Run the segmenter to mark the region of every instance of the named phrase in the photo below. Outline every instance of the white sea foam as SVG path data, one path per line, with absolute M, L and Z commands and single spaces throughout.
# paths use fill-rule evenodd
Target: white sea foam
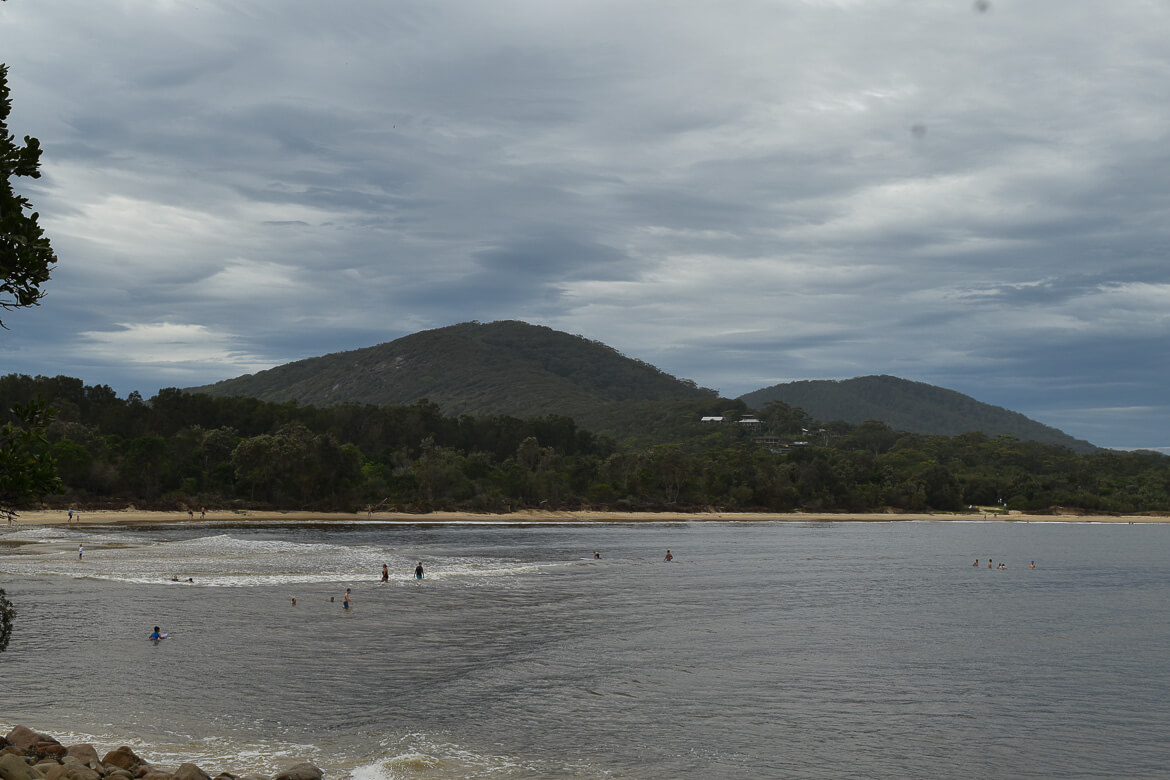
M 386 739 L 382 745 L 383 750 L 390 754 L 352 768 L 350 775 L 354 780 L 405 780 L 418 777 L 471 778 L 544 777 L 562 774 L 555 769 L 520 760 L 515 757 L 496 753 L 486 754 L 449 742 L 437 740 L 420 733 L 412 733 L 396 739 Z M 586 773 L 579 776 L 590 776 Z
M 389 568 L 391 584 L 404 585 L 414 580 L 414 566 L 421 556 L 426 558 L 426 581 L 474 585 L 488 581 L 534 575 L 551 566 L 567 565 L 567 562 L 526 562 L 490 557 L 405 554 L 388 545 L 348 545 L 263 538 L 248 538 L 226 533 L 175 540 L 160 539 L 140 534 L 82 535 L 66 530 L 51 532 L 48 538 L 25 531 L 7 538 L 30 543 L 5 554 L 0 550 L 0 573 L 91 579 L 147 585 L 178 585 L 206 587 L 256 587 L 303 584 L 360 582 L 378 578 L 383 564 Z M 85 561 L 75 559 L 72 545 L 75 541 L 86 545 Z M 26 554 L 43 548 L 43 554 Z
M 153 540 L 149 536 L 132 532 L 104 532 L 84 531 L 55 526 L 18 526 L 7 530 L 2 536 L 4 540 L 23 541 L 38 543 L 76 543 L 81 542 L 87 545 L 106 544 L 150 544 Z

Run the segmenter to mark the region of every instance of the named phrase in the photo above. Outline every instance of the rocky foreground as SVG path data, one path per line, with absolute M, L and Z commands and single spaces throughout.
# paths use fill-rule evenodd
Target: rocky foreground
M 0 780 L 156 780 L 269 780 L 253 775 L 240 776 L 224 771 L 213 777 L 194 764 L 185 763 L 174 769 L 164 768 L 150 763 L 137 755 L 129 747 L 123 746 L 111 750 L 102 758 L 91 744 L 65 746 L 50 736 L 36 732 L 24 726 L 17 726 L 0 739 Z M 323 771 L 310 763 L 301 763 L 274 776 L 271 780 L 323 780 Z

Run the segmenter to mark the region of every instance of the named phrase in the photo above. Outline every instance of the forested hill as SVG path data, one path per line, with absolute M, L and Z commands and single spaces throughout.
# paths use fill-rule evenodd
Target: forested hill
M 269 401 L 292 401 L 319 406 L 349 403 L 381 405 L 410 404 L 425 398 L 437 404 L 446 415 L 509 415 L 526 419 L 551 414 L 586 417 L 600 405 L 629 400 L 653 401 L 715 397 L 715 392 L 669 375 L 648 364 L 627 357 L 600 342 L 519 321 L 471 322 L 420 332 L 381 345 L 307 359 L 206 386 L 186 389 L 215 396 L 247 396 Z
M 55 507 L 226 508 L 353 510 L 374 505 L 388 511 L 506 512 L 521 509 L 697 511 L 951 511 L 974 505 L 1031 511 L 1170 512 L 1170 457 L 1152 452 L 1100 451 L 1080 456 L 1063 447 L 973 432 L 951 437 L 899 432 L 879 422 L 832 424 L 832 435 L 812 438 L 807 446 L 776 447 L 753 426 L 704 424 L 700 415 L 743 412 L 742 402 L 722 399 L 615 402 L 609 425 L 625 434 L 620 440 L 582 428 L 569 417 L 443 416 L 435 404 L 310 406 L 237 397 L 216 398 L 167 388 L 146 401 L 136 392 L 121 400 L 109 386 L 87 386 L 73 377 L 32 377 L 16 374 L 0 377 L 0 426 L 11 434 L 0 459 L 0 507 L 30 508 L 34 501 L 8 498 L 22 484 L 5 473 L 4 465 L 54 461 L 64 493 L 45 497 Z M 809 423 L 803 412 L 778 403 L 765 406 L 762 416 L 779 436 Z M 56 411 L 26 429 L 21 407 L 39 399 Z
M 839 380 L 800 381 L 775 385 L 739 397 L 750 408 L 760 409 L 769 401 L 778 400 L 806 411 L 811 417 L 823 421 L 841 420 L 854 424 L 870 420 L 880 420 L 895 430 L 952 436 L 976 430 L 990 436 L 1008 434 L 1024 440 L 1063 446 L 1082 454 L 1097 451 L 1097 447 L 1086 441 L 1076 439 L 1061 431 L 1033 420 L 1019 413 L 980 402 L 966 395 L 933 385 L 882 375 Z

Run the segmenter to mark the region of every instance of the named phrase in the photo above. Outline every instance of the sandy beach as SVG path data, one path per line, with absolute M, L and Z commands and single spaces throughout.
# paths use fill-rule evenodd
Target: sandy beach
M 1095 515 L 1072 512 L 1048 514 L 1027 514 L 1013 511 L 1008 513 L 985 511 L 954 513 L 828 513 L 678 512 L 528 511 L 494 514 L 482 514 L 459 512 L 435 512 L 423 514 L 386 512 L 314 512 L 294 511 L 208 510 L 204 519 L 196 512 L 193 519 L 183 512 L 147 511 L 133 509 L 113 510 L 76 511 L 73 520 L 63 510 L 34 510 L 21 513 L 14 525 L 88 525 L 172 523 L 259 522 L 382 522 L 425 523 L 468 522 L 498 523 L 695 522 L 860 522 L 963 521 L 978 520 L 1014 522 L 1155 523 L 1170 522 L 1170 515 Z

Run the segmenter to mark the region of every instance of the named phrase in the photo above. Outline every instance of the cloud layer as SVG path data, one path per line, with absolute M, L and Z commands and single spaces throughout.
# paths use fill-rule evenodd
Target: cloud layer
M 521 319 L 588 336 L 730 396 L 782 381 L 886 373 L 954 388 L 1109 447 L 1170 447 L 1170 264 L 1170 117 L 1163 94 L 1170 77 L 1170 6 L 1139 0 L 990 0 L 738 0 L 728 3 L 579 0 L 281 2 L 18 0 L 0 5 L 0 40 L 13 94 L 12 132 L 42 140 L 44 178 L 21 184 L 38 208 L 61 261 L 41 308 L 9 317 L 0 352 L 4 371 L 73 375 L 126 392 L 208 382 L 292 360 L 387 341 L 417 330 L 468 320 Z

